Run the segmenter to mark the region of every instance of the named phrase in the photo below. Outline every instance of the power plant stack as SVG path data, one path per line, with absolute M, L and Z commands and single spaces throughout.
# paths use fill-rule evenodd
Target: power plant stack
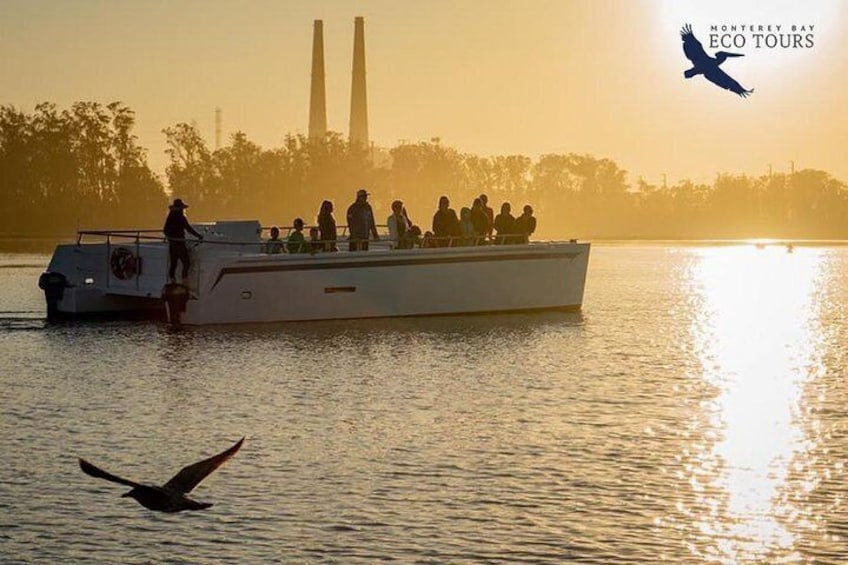
M 323 20 L 314 20 L 312 67 L 309 124 L 309 138 L 323 140 L 326 135 L 327 130 L 324 63 L 323 38 Z
M 351 143 L 357 142 L 368 148 L 369 142 L 367 111 L 365 56 L 364 29 L 364 17 L 355 17 L 355 26 L 351 98 L 351 106 L 349 136 Z

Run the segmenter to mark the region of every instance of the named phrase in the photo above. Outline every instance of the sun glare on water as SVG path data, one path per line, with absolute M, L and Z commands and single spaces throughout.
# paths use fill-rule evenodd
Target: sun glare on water
M 727 564 L 767 558 L 770 554 L 791 552 L 795 539 L 788 527 L 798 510 L 786 507 L 788 479 L 793 463 L 803 457 L 810 444 L 797 418 L 803 402 L 804 385 L 816 376 L 819 364 L 814 297 L 822 261 L 819 250 L 803 249 L 790 254 L 784 246 L 743 245 L 739 247 L 702 249 L 689 278 L 693 293 L 699 298 L 702 317 L 691 327 L 702 366 L 702 377 L 717 393 L 704 407 L 703 421 L 712 431 L 713 442 L 702 446 L 692 465 L 693 475 L 708 484 L 700 491 L 701 506 L 713 510 L 700 518 L 702 532 L 714 541 L 712 555 L 703 556 Z

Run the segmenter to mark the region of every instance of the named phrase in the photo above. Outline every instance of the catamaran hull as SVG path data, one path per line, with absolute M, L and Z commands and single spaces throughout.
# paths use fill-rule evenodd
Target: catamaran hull
M 167 244 L 134 234 L 107 233 L 106 243 L 59 245 L 39 285 L 44 289 L 49 318 L 85 317 L 109 315 L 166 319 L 191 325 L 435 315 L 581 308 L 590 248 L 588 243 L 562 242 L 396 250 L 376 245 L 369 251 L 304 254 L 261 254 L 259 241 L 243 243 L 246 237 L 259 233 L 258 222 L 218 223 L 207 230 L 204 243 L 192 249 L 191 270 L 185 281 L 169 285 Z M 217 233 L 220 237 L 216 243 L 207 242 Z
M 183 324 L 211 324 L 435 315 L 556 309 L 578 310 L 582 304 L 589 250 L 589 244 L 570 244 L 565 247 L 509 246 L 515 249 L 493 248 L 476 253 L 463 249 L 394 251 L 380 256 L 312 258 L 284 263 L 262 260 L 246 260 L 221 268 L 196 300 L 189 300 L 181 319 Z

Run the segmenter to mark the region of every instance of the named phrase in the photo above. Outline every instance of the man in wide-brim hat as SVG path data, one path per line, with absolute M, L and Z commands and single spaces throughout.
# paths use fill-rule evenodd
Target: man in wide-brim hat
M 170 211 L 176 210 L 187 209 L 189 206 L 182 201 L 182 199 L 178 198 L 173 201 L 173 202 L 174 203 L 169 206 Z
M 204 239 L 189 223 L 183 211 L 189 206 L 177 197 L 169 207 L 169 212 L 163 228 L 164 235 L 168 238 L 169 248 L 169 280 L 174 283 L 177 263 L 182 261 L 182 277 L 183 283 L 187 279 L 190 267 L 190 256 L 185 240 L 185 232 L 187 231 L 199 239 Z

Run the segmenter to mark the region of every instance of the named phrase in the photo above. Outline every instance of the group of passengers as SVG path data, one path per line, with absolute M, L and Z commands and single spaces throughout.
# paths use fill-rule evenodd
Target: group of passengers
M 528 243 L 536 228 L 536 219 L 531 206 L 526 205 L 518 218 L 512 216 L 510 202 L 504 202 L 497 217 L 488 205 L 487 194 L 482 194 L 473 201 L 472 206 L 461 208 L 459 217 L 451 207 L 447 196 L 441 197 L 432 221 L 432 231 L 424 232 L 410 220 L 402 201 L 394 200 L 391 206 L 392 212 L 386 221 L 393 249 L 410 249 L 416 247 L 441 247 Z M 263 252 L 271 254 L 283 253 L 309 253 L 338 251 L 337 243 L 338 237 L 332 202 L 326 199 L 321 205 L 317 220 L 317 225 L 310 228 L 308 241 L 303 232 L 305 223 L 300 217 L 294 220 L 292 230 L 284 242 L 280 237 L 280 230 L 276 226 L 271 228 L 270 237 L 263 246 Z M 347 210 L 347 222 L 349 233 L 349 251 L 368 251 L 370 239 L 379 240 L 372 208 L 367 201 L 369 193 L 361 188 L 356 194 L 356 199 Z
M 437 211 L 433 218 L 433 231 L 425 234 L 425 239 L 430 235 L 434 243 L 433 246 L 453 246 L 482 245 L 490 242 L 496 244 L 515 244 L 528 243 L 530 236 L 536 231 L 536 219 L 531 206 L 525 205 L 521 216 L 517 218 L 512 216 L 510 202 L 502 203 L 500 214 L 494 217 L 494 212 L 488 205 L 488 198 L 486 194 L 482 194 L 473 200 L 472 207 L 461 207 L 459 218 L 451 206 L 447 196 L 440 197 Z

